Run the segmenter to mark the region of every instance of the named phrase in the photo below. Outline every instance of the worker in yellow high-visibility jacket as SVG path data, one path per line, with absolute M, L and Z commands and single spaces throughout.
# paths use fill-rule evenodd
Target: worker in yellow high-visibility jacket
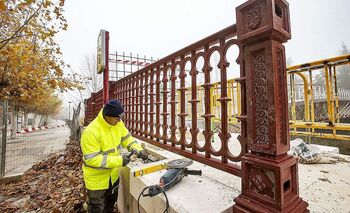
M 119 186 L 118 172 L 120 168 L 127 165 L 130 161 L 129 157 L 120 155 L 120 151 L 121 145 L 130 151 L 134 149 L 139 153 L 139 157 L 143 159 L 147 159 L 148 155 L 135 140 L 131 135 L 121 120 L 121 118 L 124 112 L 122 104 L 119 100 L 113 99 L 108 102 L 100 112 L 96 118 L 90 123 L 84 131 L 81 138 L 81 147 L 83 154 L 83 166 L 82 166 L 85 185 L 87 189 L 89 202 L 88 205 L 88 212 L 113 212 L 113 209 L 118 196 L 118 184 Z

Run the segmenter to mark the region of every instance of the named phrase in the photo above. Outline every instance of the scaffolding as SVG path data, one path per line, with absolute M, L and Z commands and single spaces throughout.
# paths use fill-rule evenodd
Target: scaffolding
M 121 52 L 114 52 L 116 53 L 109 54 L 109 75 L 110 81 L 116 81 L 128 75 L 129 74 L 139 70 L 153 63 L 157 60 L 152 57 L 147 57 L 145 54 L 144 57 L 140 57 L 138 53 L 135 57 L 135 54 L 131 53 L 127 54 L 125 52 L 119 53 Z

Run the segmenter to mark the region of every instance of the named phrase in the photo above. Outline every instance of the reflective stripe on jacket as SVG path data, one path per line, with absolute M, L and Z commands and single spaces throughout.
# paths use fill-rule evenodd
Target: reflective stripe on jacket
M 101 110 L 97 117 L 90 123 L 84 131 L 81 138 L 81 147 L 83 155 L 83 175 L 85 183 L 87 189 L 92 190 L 101 190 L 109 188 L 109 180 L 111 179 L 113 185 L 117 181 L 118 177 L 119 168 L 121 168 L 123 162 L 122 157 L 119 152 L 122 145 L 130 151 L 130 149 L 142 150 L 141 146 L 136 142 L 127 129 L 122 121 L 119 122 L 114 126 L 109 125 L 104 119 Z

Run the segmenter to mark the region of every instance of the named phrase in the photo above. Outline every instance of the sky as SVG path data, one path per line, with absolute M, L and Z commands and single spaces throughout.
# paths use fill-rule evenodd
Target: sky
M 75 72 L 80 72 L 82 65 L 83 58 L 88 55 L 96 55 L 97 39 L 100 29 L 104 29 L 110 32 L 110 53 L 116 51 L 144 55 L 155 58 L 162 58 L 226 27 L 236 23 L 235 8 L 246 0 L 123 0 L 65 0 L 65 16 L 69 25 L 68 30 L 58 34 L 57 41 L 61 46 L 64 60 L 69 64 Z M 299 64 L 331 57 L 338 56 L 342 41 L 350 48 L 350 0 L 289 0 L 292 38 L 286 44 L 286 56 L 292 60 L 292 65 Z M 68 100 L 76 101 L 71 94 L 64 97 L 64 107 L 68 108 Z

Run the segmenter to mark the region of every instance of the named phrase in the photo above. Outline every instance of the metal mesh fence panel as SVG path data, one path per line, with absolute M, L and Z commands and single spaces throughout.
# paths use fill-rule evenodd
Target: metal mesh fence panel
M 69 136 L 70 132 L 68 127 L 64 121 L 51 119 L 45 125 L 40 127 L 29 125 L 26 126 L 26 128 L 21 127 L 22 125 L 16 130 L 8 129 L 8 136 L 6 142 L 5 176 L 21 173 L 32 167 L 32 165 L 46 158 L 50 155 L 64 150 L 66 142 L 69 140 Z M 13 133 L 14 130 L 17 133 Z

